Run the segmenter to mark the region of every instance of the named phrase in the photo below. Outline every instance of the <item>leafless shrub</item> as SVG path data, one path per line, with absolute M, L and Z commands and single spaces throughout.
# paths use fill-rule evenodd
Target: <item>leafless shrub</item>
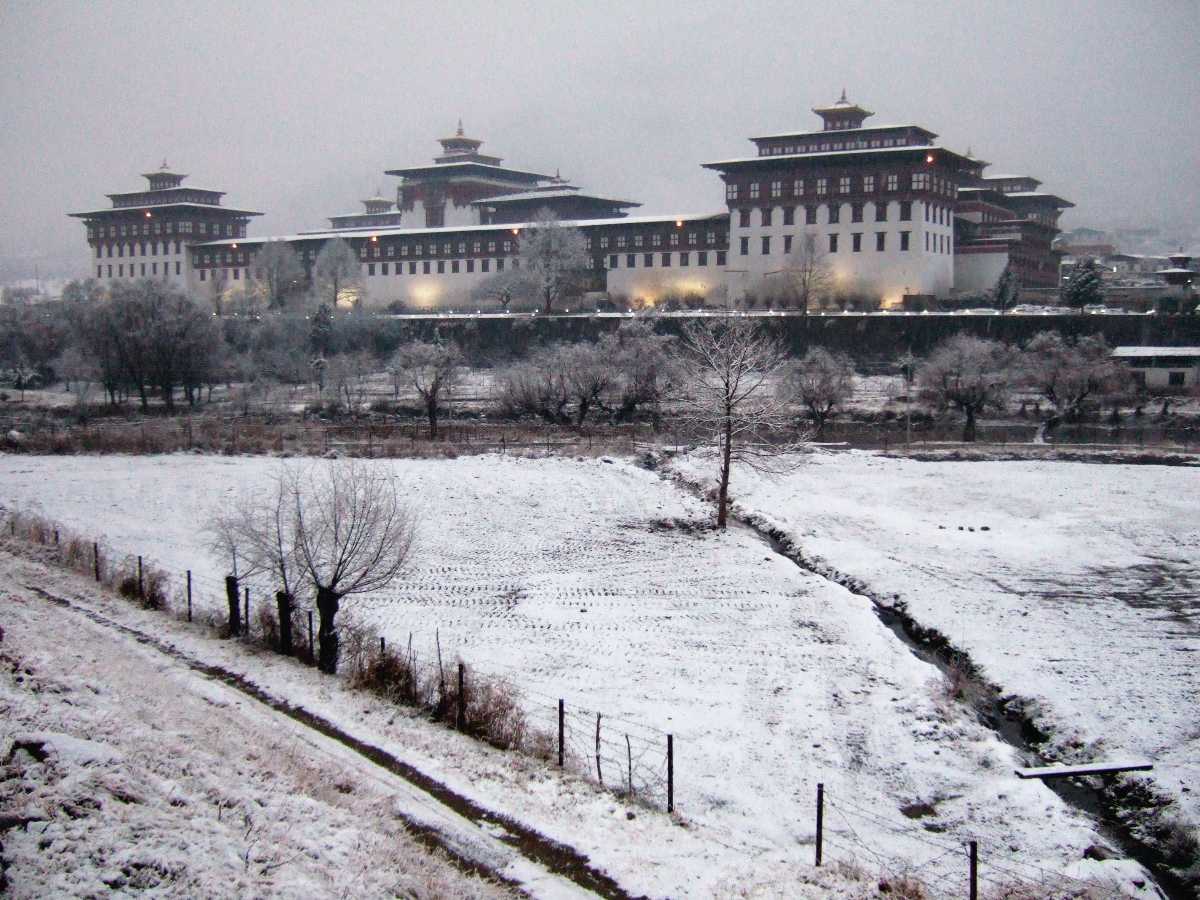
M 901 874 L 897 876 L 881 879 L 877 886 L 880 894 L 898 898 L 902 900 L 926 900 L 928 895 L 924 884 L 909 874 Z

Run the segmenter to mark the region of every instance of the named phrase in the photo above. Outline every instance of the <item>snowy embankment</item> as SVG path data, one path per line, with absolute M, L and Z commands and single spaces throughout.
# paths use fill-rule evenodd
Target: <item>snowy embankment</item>
M 1013 780 L 1016 753 L 945 698 L 941 674 L 912 655 L 877 619 L 868 600 L 799 570 L 750 532 L 734 529 L 724 534 L 666 523 L 707 521 L 709 509 L 652 474 L 625 463 L 481 457 L 454 460 L 384 462 L 422 510 L 419 555 L 412 572 L 390 592 L 357 601 L 359 614 L 379 624 L 393 642 L 413 637 L 426 653 L 437 628 L 443 647 L 485 671 L 502 672 L 522 686 L 536 725 L 552 719 L 554 698 L 604 713 L 609 728 L 655 740 L 651 726 L 676 735 L 676 804 L 691 827 L 675 845 L 614 842 L 590 829 L 587 816 L 527 810 L 536 827 L 585 851 L 630 889 L 656 895 L 721 896 L 754 882 L 746 860 L 765 884 L 779 884 L 779 867 L 811 859 L 817 782 L 828 788 L 826 859 L 852 859 L 872 873 L 913 872 L 948 894 L 962 891 L 966 872 L 962 841 L 978 839 L 988 884 L 1028 882 L 1044 885 L 1056 875 L 1117 881 L 1132 892 L 1139 868 L 1126 861 L 1084 859 L 1084 849 L 1101 842 L 1089 822 L 1041 784 Z M 269 478 L 278 460 L 180 455 L 148 458 L 0 457 L 0 482 L 6 504 L 35 507 L 85 533 L 99 533 L 115 549 L 152 556 L 175 572 L 193 569 L 201 586 L 214 584 L 225 568 L 206 551 L 201 525 L 221 502 Z M 200 591 L 196 602 L 220 608 L 219 593 Z M 500 784 L 489 798 L 499 806 L 512 796 Z
M 987 678 L 1004 691 L 1035 702 L 1028 710 L 1064 753 L 1085 759 L 1144 757 L 1154 761 L 1153 779 L 1194 824 L 1200 821 L 1200 666 L 1200 574 L 1195 563 L 1200 552 L 1200 472 L 1190 468 L 1050 462 L 918 462 L 853 451 L 804 457 L 793 471 L 777 478 L 738 470 L 731 488 L 737 507 L 790 536 L 804 553 L 866 583 L 876 596 L 902 601 L 919 624 L 937 629 L 981 666 Z M 711 464 L 696 456 L 672 464 L 691 481 L 711 481 Z
M 517 896 L 514 891 L 460 872 L 417 842 L 391 813 L 393 800 L 380 786 L 256 705 L 119 635 L 19 588 L 19 582 L 32 577 L 52 587 L 78 579 L 0 556 L 6 586 L 0 664 L 0 802 L 6 821 L 0 837 L 10 894 L 14 898 L 97 896 L 147 891 L 170 897 L 425 896 L 476 898 Z

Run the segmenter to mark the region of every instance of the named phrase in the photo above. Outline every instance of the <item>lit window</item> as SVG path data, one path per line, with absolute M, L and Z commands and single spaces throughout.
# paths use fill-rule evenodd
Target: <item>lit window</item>
M 749 195 L 750 199 L 758 199 L 760 196 L 760 182 L 751 182 L 749 190 Z
M 839 193 L 846 194 L 850 192 L 850 184 L 851 180 L 849 176 L 843 176 L 839 178 Z
M 804 192 L 804 179 L 797 179 L 794 181 L 793 190 L 794 196 L 799 197 L 803 196 Z
M 771 198 L 778 198 L 782 196 L 782 182 L 777 180 L 771 182 L 770 194 Z
M 828 193 L 828 178 L 817 178 L 816 193 L 819 195 L 824 195 Z
M 898 175 L 893 173 L 886 176 L 886 191 L 894 191 L 898 190 Z
M 726 194 L 727 200 L 737 200 L 739 195 L 739 188 L 737 184 L 727 184 L 726 189 Z

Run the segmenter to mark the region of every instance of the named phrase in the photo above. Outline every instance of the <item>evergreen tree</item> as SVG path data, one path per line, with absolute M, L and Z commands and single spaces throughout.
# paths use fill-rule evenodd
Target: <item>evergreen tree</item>
M 313 314 L 310 339 L 313 352 L 323 357 L 327 357 L 332 353 L 333 337 L 333 319 L 332 312 L 328 304 L 321 303 Z
M 1075 265 L 1061 289 L 1061 298 L 1064 305 L 1080 311 L 1086 306 L 1101 303 L 1103 299 L 1101 275 L 1094 259 L 1087 258 Z
M 994 300 L 997 309 L 1002 312 L 1012 307 L 1017 299 L 1019 286 L 1015 274 L 1012 270 L 1010 265 L 1006 265 L 999 277 L 994 290 Z

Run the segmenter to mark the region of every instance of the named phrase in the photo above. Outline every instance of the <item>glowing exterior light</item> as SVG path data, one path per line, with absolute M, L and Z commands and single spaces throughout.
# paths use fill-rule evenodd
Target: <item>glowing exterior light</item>
M 934 162 L 934 158 L 933 154 L 927 154 L 925 160 L 926 164 L 931 164 Z
M 682 220 L 676 220 L 675 224 L 677 228 L 682 228 L 683 224 Z
M 373 235 L 369 238 L 371 242 L 378 242 L 378 237 Z
M 238 245 L 236 242 L 232 244 L 232 248 L 235 249 L 239 248 L 238 247 Z
M 512 230 L 512 234 L 514 235 L 518 235 L 519 233 L 519 229 L 517 228 L 513 228 Z
M 145 213 L 145 217 L 147 218 L 151 218 L 152 217 L 152 213 L 150 211 L 146 211 Z

